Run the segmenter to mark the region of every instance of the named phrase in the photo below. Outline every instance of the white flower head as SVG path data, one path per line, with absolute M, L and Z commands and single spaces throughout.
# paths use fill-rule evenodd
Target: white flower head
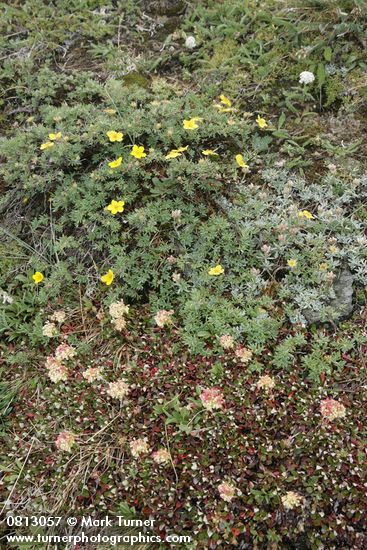
M 315 81 L 315 76 L 312 72 L 308 71 L 304 71 L 300 73 L 299 78 L 299 83 L 302 84 L 309 84 Z
M 186 48 L 191 49 L 195 48 L 196 46 L 196 40 L 194 36 L 188 36 L 186 39 L 185 44 Z

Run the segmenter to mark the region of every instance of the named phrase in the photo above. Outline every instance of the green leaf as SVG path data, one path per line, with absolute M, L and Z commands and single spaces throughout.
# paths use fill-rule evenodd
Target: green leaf
M 319 86 L 320 87 L 322 87 L 325 82 L 325 71 L 324 64 L 319 62 L 317 70 L 317 75 Z
M 324 59 L 328 62 L 330 62 L 332 58 L 332 49 L 330 47 L 326 47 L 324 50 Z

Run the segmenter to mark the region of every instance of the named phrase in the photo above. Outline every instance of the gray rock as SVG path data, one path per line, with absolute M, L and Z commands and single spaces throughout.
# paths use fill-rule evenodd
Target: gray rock
M 309 309 L 303 311 L 303 314 L 309 324 L 321 322 L 334 322 L 347 317 L 353 312 L 353 288 L 354 276 L 347 268 L 343 268 L 339 273 L 333 284 L 333 289 L 336 296 L 325 305 L 324 311 L 316 311 Z

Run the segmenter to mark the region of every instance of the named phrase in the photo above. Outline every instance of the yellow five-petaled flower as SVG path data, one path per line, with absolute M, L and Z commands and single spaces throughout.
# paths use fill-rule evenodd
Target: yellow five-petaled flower
M 219 264 L 216 265 L 216 266 L 210 269 L 209 268 L 208 274 L 212 276 L 218 276 L 224 273 L 224 271 L 223 267 Z
M 202 154 L 206 156 L 218 156 L 218 152 L 217 154 L 215 151 L 208 149 L 202 151 Z
M 136 158 L 136 159 L 140 159 L 146 157 L 147 155 L 144 151 L 144 146 L 133 145 L 130 155 Z
M 110 268 L 107 273 L 105 275 L 101 276 L 101 282 L 105 283 L 109 287 L 112 283 L 114 279 L 114 273 Z
M 38 271 L 34 273 L 32 277 L 36 285 L 42 282 L 44 278 L 44 275 L 40 272 Z
M 310 220 L 315 218 L 314 217 L 309 211 L 305 210 L 298 212 L 298 216 L 302 218 L 303 217 Z
M 105 208 L 110 211 L 112 215 L 115 215 L 124 211 L 124 208 L 125 202 L 121 200 L 121 201 L 112 200 L 110 204 Z
M 54 143 L 51 141 L 47 141 L 49 142 L 42 143 L 40 146 L 40 150 L 45 150 L 54 146 Z
M 122 157 L 118 157 L 117 159 L 108 163 L 108 166 L 111 168 L 116 168 L 120 166 L 122 162 Z
M 238 166 L 244 169 L 249 167 L 246 163 L 244 159 L 242 154 L 237 154 L 235 158 L 236 162 L 237 162 Z
M 109 131 L 106 134 L 111 142 L 121 142 L 124 134 L 122 132 L 118 132 L 113 130 Z
M 49 133 L 49 135 L 48 136 L 51 141 L 53 141 L 61 139 L 62 135 L 62 133 L 60 132 L 56 133 Z
M 188 119 L 184 119 L 183 124 L 184 129 L 189 130 L 193 130 L 198 128 L 199 127 L 197 123 L 197 122 L 202 121 L 202 118 L 198 117 L 193 117 L 195 118 Z
M 226 106 L 230 107 L 232 106 L 232 102 L 224 95 L 222 93 L 219 97 L 220 100 L 222 104 L 226 105 Z
M 297 263 L 298 263 L 296 259 L 289 259 L 287 262 L 287 263 L 290 268 L 294 268 L 297 267 Z
M 172 149 L 165 157 L 167 159 L 171 159 L 176 158 L 180 156 L 182 156 L 182 152 L 186 151 L 188 148 L 188 146 L 184 146 L 186 147 L 180 147 L 176 149 Z
M 256 119 L 256 122 L 259 128 L 262 129 L 266 128 L 268 125 L 265 119 L 261 117 L 258 115 Z

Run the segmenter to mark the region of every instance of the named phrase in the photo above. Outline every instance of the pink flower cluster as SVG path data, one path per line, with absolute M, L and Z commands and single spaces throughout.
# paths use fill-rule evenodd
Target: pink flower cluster
M 236 487 L 230 483 L 226 482 L 222 482 L 218 487 L 219 494 L 222 499 L 227 502 L 231 502 L 232 500 L 236 495 Z
M 74 434 L 73 433 L 68 431 L 64 431 L 59 434 L 55 442 L 56 447 L 60 450 L 70 452 L 72 448 L 75 443 L 76 438 Z
M 224 397 L 222 391 L 218 388 L 206 388 L 201 392 L 200 397 L 203 406 L 208 410 L 220 409 L 223 408 L 224 402 Z
M 327 420 L 332 421 L 336 419 L 345 417 L 346 413 L 346 409 L 344 405 L 333 399 L 328 398 L 321 401 L 320 407 L 320 411 L 323 418 Z
M 76 355 L 75 349 L 67 343 L 63 343 L 58 346 L 55 351 L 55 358 L 61 361 L 64 360 L 68 360 L 72 358 Z

